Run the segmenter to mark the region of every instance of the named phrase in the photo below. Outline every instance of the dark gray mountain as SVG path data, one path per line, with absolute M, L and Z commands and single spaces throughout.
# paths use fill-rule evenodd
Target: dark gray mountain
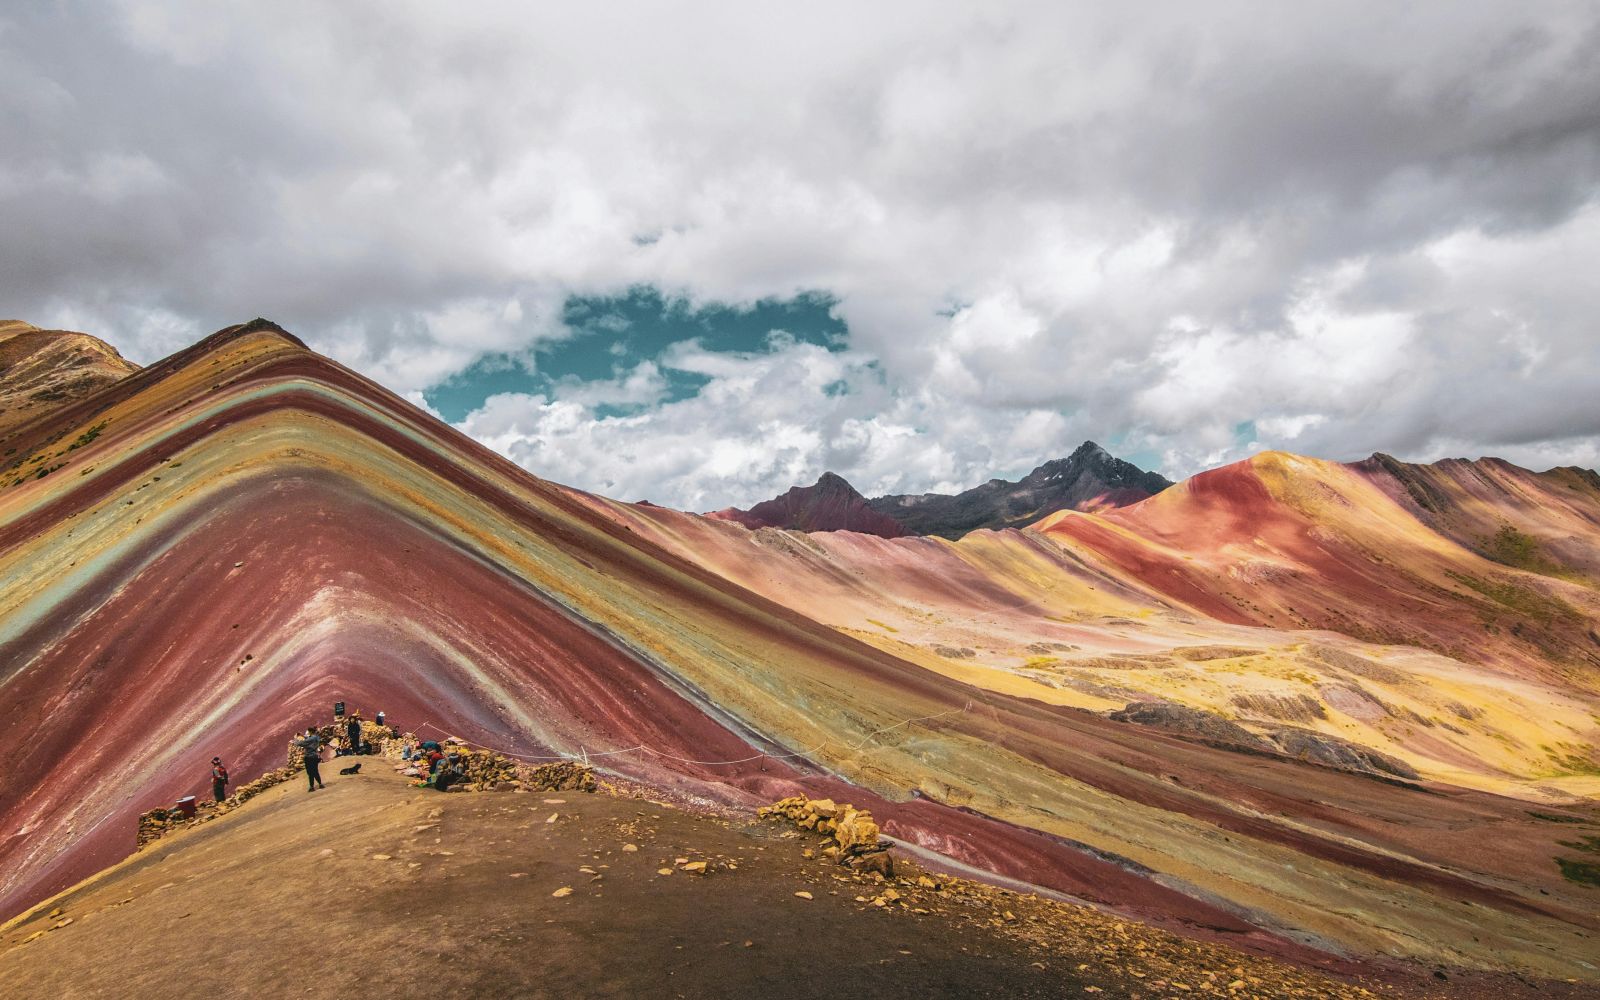
M 814 486 L 793 488 L 782 496 L 759 504 L 746 511 L 731 507 L 708 515 L 752 527 L 774 527 L 810 531 L 848 530 L 893 537 L 905 534 L 936 535 L 953 539 L 979 528 L 1024 527 L 1059 509 L 1096 510 L 1132 504 L 1172 485 L 1163 477 L 1116 458 L 1092 442 L 1086 442 L 1069 457 L 1045 463 L 1017 483 L 996 479 L 956 495 L 935 494 L 897 495 L 865 499 L 841 477 L 827 472 Z
M 868 508 L 893 518 L 911 534 L 940 536 L 954 539 L 979 528 L 1023 527 L 1061 509 L 1096 510 L 1133 504 L 1167 488 L 1172 483 L 1157 473 L 1148 472 L 1115 457 L 1093 442 L 1086 442 L 1067 457 L 1042 464 L 1018 482 L 995 479 L 954 496 L 942 494 L 894 495 L 868 499 Z

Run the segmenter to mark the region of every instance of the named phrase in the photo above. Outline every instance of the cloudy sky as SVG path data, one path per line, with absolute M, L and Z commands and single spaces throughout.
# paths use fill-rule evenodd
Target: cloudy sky
M 219 327 L 260 314 L 442 415 L 540 475 L 618 496 L 702 509 L 757 500 L 834 469 L 869 494 L 958 488 L 1023 472 L 1089 438 L 1174 478 L 1269 447 L 1345 460 L 1381 450 L 1414 460 L 1495 454 L 1535 467 L 1600 462 L 1600 6 L 1574 3 L 694 4 L 182 3 L 16 4 L 0 14 L 0 315 L 99 334 L 145 363 Z

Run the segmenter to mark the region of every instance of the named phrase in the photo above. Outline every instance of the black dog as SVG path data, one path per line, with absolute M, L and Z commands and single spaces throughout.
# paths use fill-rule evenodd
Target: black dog
M 343 768 L 338 773 L 342 775 L 351 775 L 359 773 L 362 765 L 358 762 L 348 767 Z

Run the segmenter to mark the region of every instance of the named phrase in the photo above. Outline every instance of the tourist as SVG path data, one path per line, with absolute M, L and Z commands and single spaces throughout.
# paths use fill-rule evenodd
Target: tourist
M 304 752 L 303 762 L 308 781 L 308 792 L 325 787 L 319 773 L 321 738 L 314 726 L 308 726 L 303 737 L 294 741 L 294 745 L 301 747 Z
M 220 757 L 212 757 L 212 788 L 215 802 L 221 804 L 224 800 L 226 787 L 229 782 L 228 772 Z
M 350 754 L 358 756 L 361 752 L 361 722 L 359 714 L 354 714 L 349 719 L 346 726 Z

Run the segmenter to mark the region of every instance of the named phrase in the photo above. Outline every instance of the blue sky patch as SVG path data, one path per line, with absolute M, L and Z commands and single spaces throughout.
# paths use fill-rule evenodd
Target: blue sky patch
M 570 298 L 564 307 L 562 321 L 570 334 L 562 339 L 537 343 L 529 354 L 490 354 L 478 359 L 464 371 L 425 391 L 425 400 L 448 420 L 456 423 L 498 393 L 547 393 L 558 381 L 588 382 L 610 380 L 651 359 L 659 362 L 672 345 L 693 340 L 712 352 L 763 353 L 772 349 L 771 332 L 781 330 L 796 342 L 815 344 L 836 351 L 846 347 L 847 327 L 832 311 L 835 300 L 824 293 L 808 292 L 787 300 L 769 299 L 746 305 L 692 304 L 685 298 L 669 298 L 653 287 L 637 287 L 620 296 Z M 662 366 L 669 402 L 696 394 L 710 379 L 705 375 Z M 596 409 L 597 417 L 625 415 L 631 408 L 607 404 Z

